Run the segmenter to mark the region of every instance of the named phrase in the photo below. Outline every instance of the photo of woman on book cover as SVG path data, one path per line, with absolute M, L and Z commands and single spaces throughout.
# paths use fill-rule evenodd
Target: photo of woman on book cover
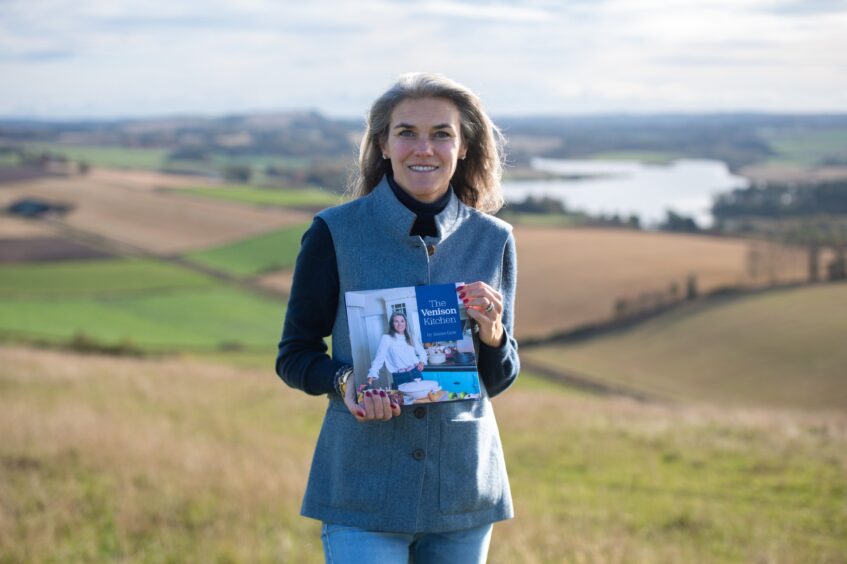
M 427 355 L 420 340 L 410 334 L 407 318 L 402 312 L 394 312 L 390 318 L 387 331 L 382 337 L 375 357 L 368 372 L 367 379 L 369 386 L 385 385 L 385 382 L 376 382 L 381 379 L 379 373 L 384 366 L 391 375 L 390 387 L 395 390 L 401 384 L 424 378 L 422 372 L 427 362 Z

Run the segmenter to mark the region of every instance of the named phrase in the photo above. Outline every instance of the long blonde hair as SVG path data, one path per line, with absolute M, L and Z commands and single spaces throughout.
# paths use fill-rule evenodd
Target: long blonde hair
M 461 116 L 461 135 L 468 149 L 465 159 L 458 161 L 457 168 L 451 180 L 455 194 L 465 204 L 487 213 L 494 213 L 502 207 L 504 202 L 501 187 L 502 168 L 504 159 L 505 138 L 485 112 L 479 99 L 471 90 L 441 75 L 432 73 L 409 73 L 401 76 L 398 81 L 375 101 L 369 111 L 359 153 L 358 170 L 347 192 L 355 198 L 369 194 L 391 169 L 391 162 L 382 158 L 382 144 L 387 140 L 392 112 L 399 103 L 406 99 L 441 98 L 449 100 L 455 104 Z

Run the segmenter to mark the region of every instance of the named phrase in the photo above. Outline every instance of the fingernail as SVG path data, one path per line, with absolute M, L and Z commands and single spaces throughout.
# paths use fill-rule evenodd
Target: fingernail
M 386 395 L 384 391 L 380 389 L 379 394 L 381 397 L 385 397 Z
M 364 411 L 360 410 L 358 410 L 357 413 L 359 417 L 365 417 L 366 413 Z
M 466 298 L 464 298 L 462 299 L 463 303 L 467 304 L 470 301 Z
M 370 390 L 366 390 L 365 392 L 365 396 L 367 397 L 371 397 L 371 395 L 372 395 Z
M 464 285 L 460 285 L 458 286 L 457 287 L 457 291 L 460 291 L 464 289 L 465 287 Z

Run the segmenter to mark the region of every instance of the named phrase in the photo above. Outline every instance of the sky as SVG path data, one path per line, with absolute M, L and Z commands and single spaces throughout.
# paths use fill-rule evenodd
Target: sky
M 362 117 L 373 100 L 405 71 L 441 72 L 478 92 L 491 115 L 580 115 L 606 113 L 715 112 L 751 111 L 805 113 L 847 112 L 847 0 L 525 0 L 519 1 L 429 0 L 0 0 L 0 117 L 70 119 L 232 114 L 313 109 L 334 117 Z

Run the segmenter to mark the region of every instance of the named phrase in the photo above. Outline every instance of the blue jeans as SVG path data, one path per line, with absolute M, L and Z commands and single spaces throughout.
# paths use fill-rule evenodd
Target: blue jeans
M 370 563 L 391 564 L 484 564 L 486 560 L 492 531 L 492 523 L 477 528 L 441 533 L 421 533 L 415 534 L 376 532 L 353 527 L 324 523 L 322 527 L 322 539 L 326 564 Z
M 399 385 L 410 382 L 416 379 L 423 379 L 423 374 L 416 368 L 412 368 L 414 369 L 404 372 L 400 372 L 392 373 L 392 381 L 393 379 L 392 389 L 398 389 Z

